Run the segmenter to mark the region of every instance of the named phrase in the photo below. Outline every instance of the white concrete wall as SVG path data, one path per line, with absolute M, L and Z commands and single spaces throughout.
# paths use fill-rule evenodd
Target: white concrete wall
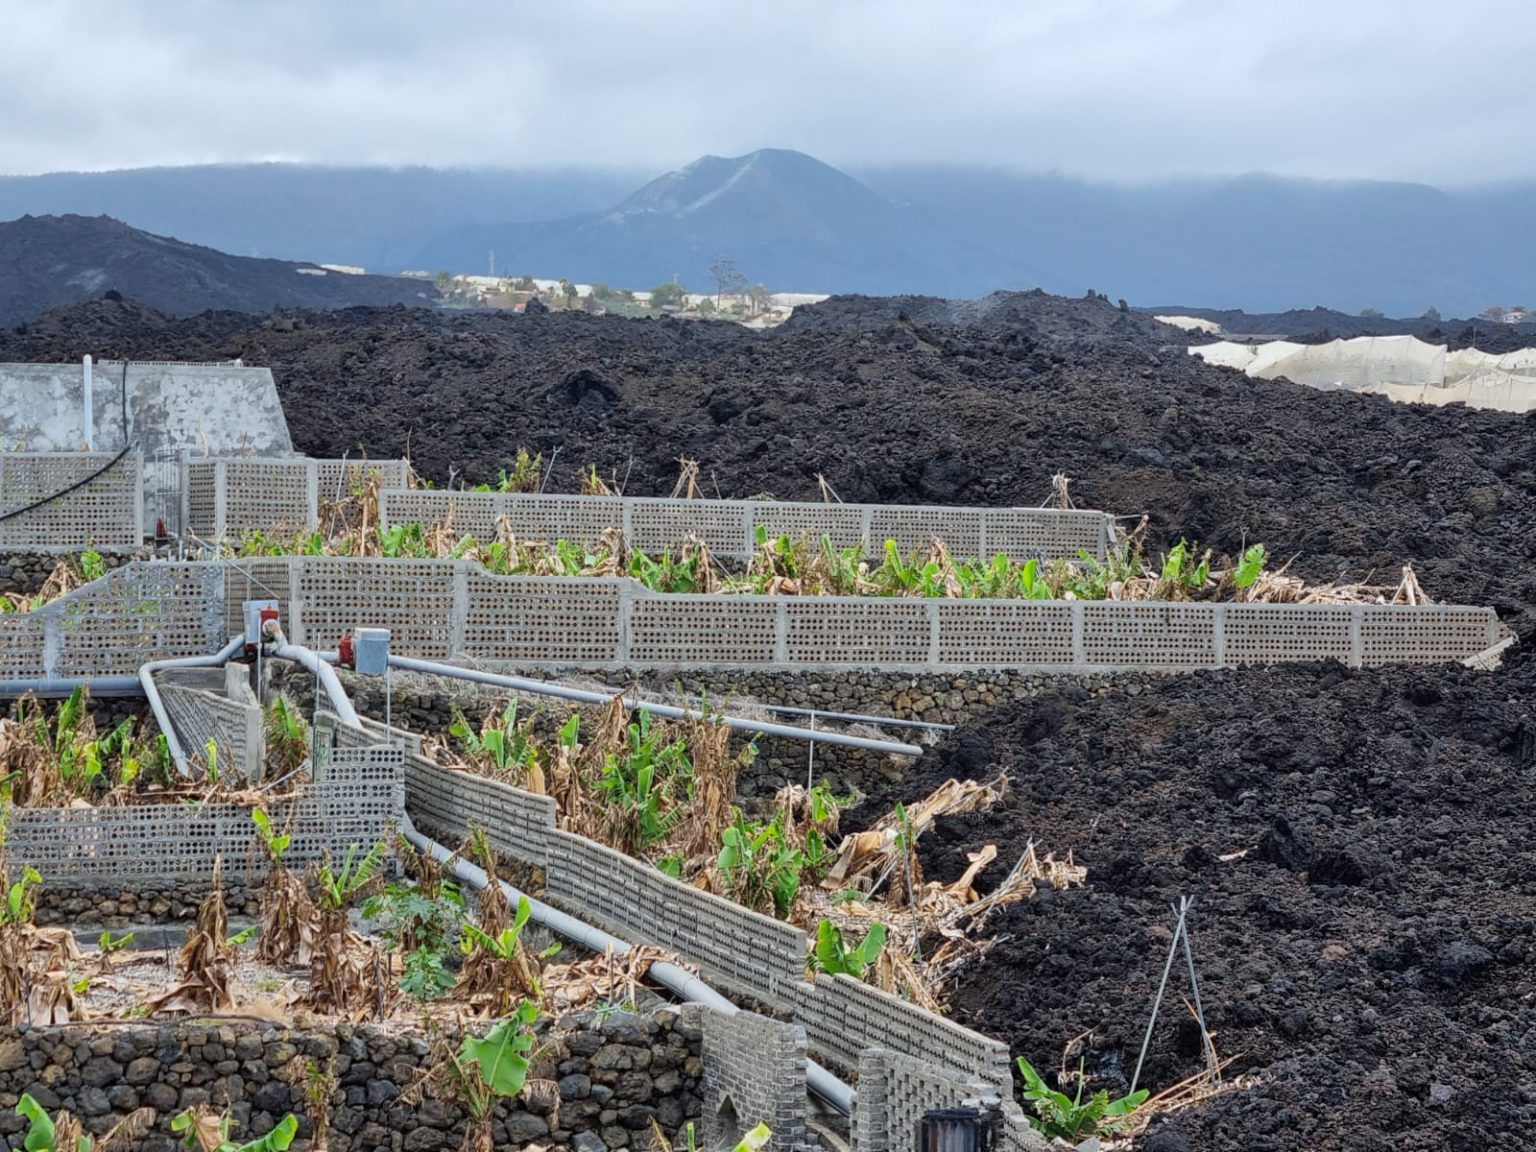
M 147 459 L 161 449 L 221 455 L 290 455 L 294 450 L 270 369 L 234 364 L 203 365 L 132 362 L 127 367 L 129 437 Z M 78 451 L 83 447 L 82 365 L 75 362 L 63 364 L 0 364 L 0 445 L 37 452 Z M 121 408 L 122 362 L 97 361 L 93 371 L 94 450 L 115 452 L 123 447 Z

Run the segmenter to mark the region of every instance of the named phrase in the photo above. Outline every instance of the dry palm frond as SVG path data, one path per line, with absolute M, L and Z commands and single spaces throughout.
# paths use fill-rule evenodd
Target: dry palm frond
M 668 844 L 671 850 L 688 858 L 717 851 L 724 831 L 731 823 L 739 773 L 743 765 L 741 757 L 732 757 L 729 750 L 731 729 L 703 718 L 689 721 L 687 740 L 694 768 L 693 797 L 684 816 Z M 742 756 L 751 757 L 750 744 Z
M 178 955 L 179 984 L 151 1003 L 151 1011 L 224 1012 L 235 1007 L 230 988 L 232 952 L 228 942 L 227 914 L 221 880 L 221 865 L 216 857 L 212 890 L 199 905 L 194 925 Z
M 603 478 L 597 470 L 596 465 L 592 463 L 587 469 L 578 471 L 579 491 L 582 496 L 609 497 L 620 495 L 620 484 L 615 470 L 608 479 Z
M 787 784 L 775 794 L 773 803 L 787 840 L 793 844 L 804 843 L 805 832 L 815 830 L 827 843 L 839 833 L 840 811 L 836 804 L 828 804 L 823 808 L 821 820 L 816 818 L 816 806 L 810 792 L 801 784 Z
M 1400 583 L 1388 603 L 1395 604 L 1406 604 L 1412 606 L 1426 605 L 1434 603 L 1423 589 L 1412 567 L 1404 564 Z
M 54 751 L 46 719 L 35 697 L 28 695 L 17 705 L 17 719 L 0 718 L 0 776 L 9 778 L 10 799 L 17 806 L 55 806 L 68 802 L 69 794 L 60 776 L 59 758 Z
M 679 465 L 679 474 L 673 490 L 671 494 L 671 498 L 693 499 L 698 497 L 699 464 L 697 460 L 681 458 L 677 461 Z
M 1051 477 L 1051 494 L 1041 507 L 1051 507 L 1068 510 L 1076 507 L 1069 493 L 1070 479 L 1065 473 L 1057 473 Z
M 143 1107 L 131 1112 L 93 1144 L 93 1152 L 110 1152 L 134 1140 L 150 1128 L 157 1116 L 153 1108 Z M 56 1148 L 78 1147 L 78 1143 L 65 1142 L 63 1130 L 56 1124 Z
M 369 977 L 378 970 L 380 959 L 379 951 L 348 929 L 345 909 L 328 909 L 321 910 L 317 937 L 311 958 L 309 988 L 300 1003 L 313 1010 L 346 1016 L 363 1015 L 378 999 L 380 980 Z
M 844 837 L 838 849 L 838 858 L 830 870 L 824 886 L 838 888 L 861 886 L 860 881 L 869 882 L 871 892 L 880 879 L 895 869 L 902 855 L 898 840 L 901 829 L 898 815 L 892 812 L 866 831 Z M 940 816 L 966 813 L 990 808 L 1003 798 L 1007 784 L 1006 774 L 990 782 L 948 780 L 927 797 L 904 809 L 913 842 Z
M 279 862 L 274 862 L 268 872 L 260 894 L 261 928 L 257 944 L 258 956 L 269 963 L 306 965 L 312 961 L 317 925 L 317 912 L 313 901 L 300 878 Z
M 658 948 L 647 946 L 637 946 L 617 957 L 610 952 L 568 963 L 547 965 L 541 974 L 541 985 L 544 993 L 546 1009 L 552 1015 L 581 1011 L 596 1003 L 621 1004 L 636 1000 L 651 965 L 663 961 L 684 967 L 677 958 Z

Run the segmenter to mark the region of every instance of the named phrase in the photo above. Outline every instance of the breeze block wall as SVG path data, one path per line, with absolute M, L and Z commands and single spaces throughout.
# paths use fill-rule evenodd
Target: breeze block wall
M 316 526 L 323 505 L 348 498 L 355 487 L 371 475 L 377 475 L 383 484 L 399 486 L 407 483 L 409 467 L 405 460 L 352 460 L 254 456 L 250 457 L 186 457 L 181 464 L 182 524 L 193 536 L 211 543 L 240 539 L 248 530 L 289 536 Z
M 1031 1127 L 1010 1092 L 1000 1093 L 996 1084 L 980 1080 L 959 1071 L 883 1049 L 870 1048 L 860 1058 L 857 1110 L 853 1131 L 855 1152 L 905 1152 L 914 1147 L 914 1138 L 922 1115 L 932 1110 L 970 1107 L 993 1114 L 999 1126 L 997 1133 L 997 1152 L 1043 1152 L 1053 1146 Z
M 678 549 L 688 538 L 701 539 L 712 554 L 744 563 L 754 554 L 759 529 L 771 539 L 783 535 L 819 543 L 824 535 L 836 549 L 859 548 L 865 557 L 879 557 L 890 539 L 906 557 L 940 539 L 958 559 L 1006 554 L 1017 560 L 1077 558 L 1081 551 L 1102 560 L 1111 541 L 1112 518 L 1103 512 L 1054 509 L 785 502 L 740 500 L 570 496 L 385 489 L 380 496 L 381 520 L 385 525 L 451 523 L 456 531 L 489 540 L 504 526 L 516 539 L 594 544 L 606 530 L 619 529 L 630 546 L 648 552 Z
M 8 513 L 60 492 L 64 494 L 12 519 L 0 521 L 0 549 L 51 550 L 78 550 L 91 547 L 101 551 L 136 551 L 143 541 L 142 459 L 132 452 L 113 463 L 116 453 L 28 453 L 0 452 L 0 513 Z M 63 492 L 109 464 L 105 472 L 72 491 Z
M 228 802 L 197 804 L 176 803 L 76 808 L 12 808 L 7 817 L 6 855 L 13 867 L 32 865 L 54 885 L 112 886 L 128 890 L 140 884 L 151 890 L 173 879 L 198 880 L 211 875 L 216 858 L 222 860 L 223 874 L 232 885 L 258 881 L 267 867 L 256 850 L 250 806 Z M 287 820 L 289 803 L 293 804 L 293 842 L 285 859 L 297 869 L 344 852 L 351 843 L 371 845 L 394 826 L 403 807 L 403 751 L 381 746 L 334 750 L 316 769 L 316 780 L 293 802 L 267 804 L 277 824 Z

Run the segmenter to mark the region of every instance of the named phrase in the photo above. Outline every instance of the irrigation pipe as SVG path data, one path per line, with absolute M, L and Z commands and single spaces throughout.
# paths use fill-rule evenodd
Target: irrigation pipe
M 642 700 L 621 692 L 618 696 L 627 710 L 643 710 L 657 716 L 675 719 L 704 720 L 719 723 L 736 730 L 850 747 L 899 756 L 918 757 L 924 750 L 916 745 L 803 728 Z M 515 676 L 497 674 L 411 658 L 391 655 L 388 662 L 390 667 L 553 697 L 579 703 L 603 706 L 609 704 L 615 697 L 604 693 Z
M 499 880 L 501 887 L 514 906 L 522 899 L 528 900 L 532 920 L 598 955 L 611 950 L 614 955 L 624 955 L 633 949 L 629 943 L 520 892 L 505 881 Z M 702 1003 L 726 1015 L 739 1014 L 740 1008 L 680 965 L 658 960 L 649 967 L 649 976 L 684 1001 Z M 407 814 L 402 814 L 400 831 L 409 843 L 450 868 L 458 878 L 482 890 L 488 886 L 489 878 L 483 870 L 417 831 Z M 806 1085 L 809 1090 L 844 1115 L 850 1115 L 856 1098 L 854 1089 L 817 1062 L 806 1060 Z
M 30 694 L 40 698 L 68 697 L 77 687 L 85 687 L 95 697 L 135 696 L 144 694 L 143 686 L 137 675 L 113 675 L 115 676 L 63 678 L 40 678 L 13 680 L 0 680 L 0 697 L 18 697 Z
M 348 697 L 335 670 L 322 654 L 301 646 L 289 643 L 278 630 L 273 634 L 274 644 L 267 656 L 299 664 L 314 674 L 330 700 L 333 709 L 339 720 L 350 727 L 361 729 L 363 725 Z
M 152 661 L 141 666 L 138 673 L 138 680 L 167 744 L 167 749 L 179 773 L 185 776 L 189 770 L 188 760 L 181 746 L 153 678 L 155 673 L 171 669 L 214 667 L 223 665 L 245 646 L 245 638 L 242 634 L 235 637 L 216 653 L 209 655 Z

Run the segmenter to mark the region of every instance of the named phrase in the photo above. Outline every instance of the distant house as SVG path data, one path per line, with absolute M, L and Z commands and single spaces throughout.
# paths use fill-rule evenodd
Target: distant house
M 1508 324 L 1516 324 L 1528 322 L 1533 319 L 1532 314 L 1522 307 L 1516 307 L 1506 311 L 1501 318 L 1502 322 Z

